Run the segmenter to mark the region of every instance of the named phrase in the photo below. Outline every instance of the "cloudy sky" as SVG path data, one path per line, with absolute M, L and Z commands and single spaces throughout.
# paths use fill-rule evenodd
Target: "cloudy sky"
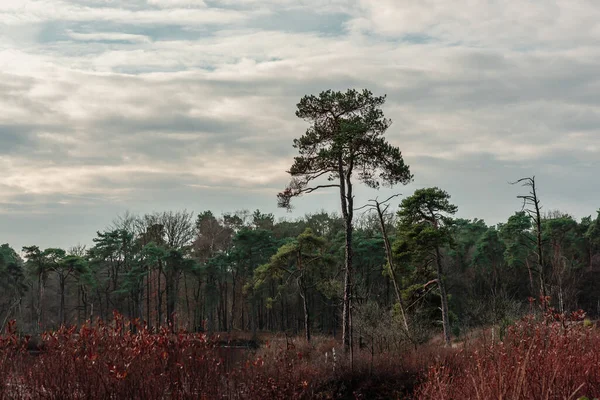
M 479 217 L 494 225 L 519 209 L 518 190 L 506 182 L 535 173 L 545 209 L 561 209 L 581 218 L 600 208 L 600 4 L 595 0 L 65 0 L 1 0 L 0 11 L 0 244 L 64 246 L 90 242 L 96 231 L 127 210 L 138 213 L 184 209 L 219 213 L 244 208 L 287 215 L 276 207 L 276 193 L 285 186 L 294 151 L 291 140 L 304 132 L 307 124 L 293 116 L 299 97 L 329 89 L 366 88 L 389 97 L 383 112 L 393 120 L 387 139 L 400 147 L 415 176 L 415 183 L 395 190 L 409 195 L 415 188 L 438 185 L 450 192 L 463 217 Z M 291 218 L 319 209 L 337 210 L 337 196 L 324 192 L 299 199 Z M 361 189 L 356 202 L 363 202 L 377 194 Z

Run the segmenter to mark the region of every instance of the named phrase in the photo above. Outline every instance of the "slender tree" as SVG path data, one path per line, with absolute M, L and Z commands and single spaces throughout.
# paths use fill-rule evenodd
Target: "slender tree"
M 57 275 L 59 283 L 60 298 L 59 315 L 59 324 L 64 325 L 66 322 L 66 301 L 65 297 L 66 291 L 66 286 L 69 278 L 88 273 L 88 265 L 86 260 L 82 257 L 75 255 L 65 255 L 56 263 L 51 266 L 53 272 Z
M 399 220 L 399 232 L 400 240 L 404 241 L 407 246 L 398 246 L 407 248 L 413 262 L 418 262 L 434 266 L 436 273 L 436 282 L 440 291 L 442 320 L 445 344 L 449 346 L 451 340 L 446 277 L 442 255 L 442 249 L 452 243 L 452 233 L 451 229 L 452 221 L 451 216 L 456 213 L 457 207 L 449 202 L 450 194 L 440 189 L 436 187 L 416 190 L 412 196 L 403 199 L 398 212 Z
M 42 329 L 43 321 L 43 309 L 42 302 L 48 275 L 48 264 L 45 255 L 38 246 L 26 246 L 22 248 L 25 254 L 26 264 L 26 268 L 29 274 L 35 277 L 37 281 L 37 301 L 35 313 L 36 315 L 35 327 L 36 333 Z
M 402 298 L 400 280 L 398 279 L 396 270 L 394 266 L 394 262 L 392 249 L 386 225 L 385 215 L 389 207 L 388 201 L 400 195 L 396 194 L 381 202 L 377 198 L 369 200 L 369 203 L 360 208 L 365 208 L 376 211 L 377 219 L 384 243 L 389 271 L 389 275 L 392 281 L 394 288 L 394 290 L 400 311 L 406 335 L 411 338 L 404 302 Z
M 58 278 L 59 288 L 59 297 L 60 301 L 58 311 L 58 325 L 64 325 L 65 319 L 65 301 L 66 281 L 70 273 L 64 268 L 68 266 L 64 262 L 66 255 L 66 251 L 59 248 L 47 248 L 43 253 L 47 261 L 48 270 L 55 273 Z
M 0 330 L 4 329 L 6 323 L 12 316 L 15 309 L 19 307 L 27 290 L 27 286 L 25 282 L 25 277 L 22 260 L 14 250 L 7 244 L 3 244 L 0 248 L 0 315 L 4 316 L 0 325 Z
M 294 140 L 294 147 L 298 150 L 299 154 L 288 172 L 292 178 L 285 190 L 278 194 L 278 205 L 289 209 L 291 198 L 325 188 L 339 188 L 342 215 L 345 223 L 345 268 L 343 310 L 343 343 L 346 350 L 350 349 L 352 282 L 352 247 L 354 194 L 353 190 L 354 176 L 371 188 L 377 189 L 382 185 L 406 184 L 413 180 L 409 168 L 405 163 L 399 148 L 393 146 L 384 139 L 383 135 L 390 125 L 390 120 L 384 117 L 381 107 L 385 101 L 385 96 L 377 97 L 367 90 L 359 91 L 349 90 L 344 93 L 327 90 L 316 96 L 312 95 L 303 97 L 297 105 L 296 115 L 312 124 L 303 136 Z M 319 182 L 320 178 L 326 178 L 328 182 Z
M 305 337 L 308 343 L 311 339 L 311 316 L 309 300 L 309 291 L 318 285 L 319 281 L 314 277 L 319 274 L 316 269 L 321 268 L 326 265 L 331 265 L 332 260 L 324 251 L 326 242 L 324 238 L 316 236 L 309 227 L 304 232 L 295 239 L 279 248 L 276 254 L 274 254 L 268 263 L 263 265 L 256 270 L 254 275 L 255 279 L 255 289 L 264 283 L 267 277 L 282 277 L 286 282 L 295 281 L 302 301 L 304 316 Z
M 536 240 L 537 270 L 540 282 L 540 293 L 542 304 L 547 307 L 547 294 L 545 270 L 546 268 L 546 263 L 543 245 L 542 234 L 542 220 L 541 211 L 542 207 L 538 196 L 536 187 L 535 176 L 531 177 L 522 178 L 511 184 L 522 184 L 522 186 L 531 188 L 528 194 L 516 196 L 523 201 L 522 210 L 526 212 L 532 220 L 535 232 Z

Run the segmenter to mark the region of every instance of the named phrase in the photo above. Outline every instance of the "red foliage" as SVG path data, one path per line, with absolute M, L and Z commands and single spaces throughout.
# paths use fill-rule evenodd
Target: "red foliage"
M 28 337 L 22 339 L 15 334 L 16 328 L 14 319 L 8 323 L 5 336 L 0 336 L 0 399 L 9 398 L 11 393 L 15 392 L 14 386 L 17 379 L 15 376 L 21 365 L 23 360 L 23 356 L 27 345 Z
M 549 308 L 541 321 L 529 316 L 510 328 L 504 341 L 490 345 L 481 343 L 473 348 L 457 352 L 430 369 L 425 382 L 416 392 L 415 398 L 422 399 L 577 399 L 583 396 L 593 397 L 600 395 L 600 332 L 596 328 L 584 326 L 581 322 L 586 314 L 580 311 L 568 315 L 560 314 Z
M 98 323 L 60 329 L 42 336 L 41 353 L 33 355 L 28 352 L 29 337 L 19 338 L 12 322 L 4 336 L 0 336 L 0 399 L 157 399 L 215 399 L 404 398 L 419 380 L 423 381 L 414 394 L 414 399 L 576 399 L 585 395 L 591 397 L 600 395 L 600 329 L 582 324 L 584 313 L 558 314 L 548 307 L 543 321 L 529 316 L 510 328 L 503 342 L 491 344 L 479 343 L 462 350 L 425 347 L 406 352 L 402 356 L 381 354 L 373 359 L 368 353 L 357 352 L 351 361 L 348 355 L 332 352 L 337 342 L 324 338 L 309 345 L 305 342 L 270 341 L 256 353 L 228 347 L 224 338 L 183 332 L 173 333 L 168 326 L 153 333 L 138 321 L 127 321 L 117 314 L 111 324 Z
M 115 321 L 110 325 L 99 322 L 93 327 L 88 324 L 78 327 L 64 327 L 55 332 L 42 334 L 43 352 L 36 356 L 28 354 L 25 340 L 21 339 L 12 331 L 0 338 L 0 399 L 40 398 L 53 399 L 153 399 L 282 398 L 302 398 L 308 390 L 306 380 L 314 376 L 297 365 L 298 357 L 284 352 L 266 363 L 263 358 L 248 359 L 245 349 L 228 348 L 219 337 L 210 338 L 206 335 L 181 332 L 173 334 L 168 327 L 152 333 L 137 321 L 127 321 L 115 313 Z

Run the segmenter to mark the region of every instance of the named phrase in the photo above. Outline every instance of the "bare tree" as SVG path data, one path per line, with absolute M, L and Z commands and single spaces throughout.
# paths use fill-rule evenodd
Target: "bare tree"
M 522 186 L 531 188 L 527 195 L 520 195 L 516 197 L 523 200 L 522 208 L 529 216 L 532 219 L 535 231 L 536 241 L 535 247 L 536 247 L 537 262 L 538 266 L 537 270 L 540 282 L 540 294 L 544 307 L 546 304 L 547 291 L 544 268 L 545 270 L 545 262 L 543 249 L 542 230 L 541 225 L 542 221 L 541 212 L 542 207 L 538 198 L 536 185 L 535 176 L 522 178 L 510 184 L 522 184 Z
M 400 310 L 405 332 L 408 338 L 411 338 L 406 312 L 400 289 L 400 284 L 397 279 L 392 252 L 392 248 L 390 242 L 385 220 L 385 216 L 389 207 L 389 201 L 396 197 L 400 196 L 402 194 L 395 194 L 381 202 L 377 198 L 369 200 L 369 203 L 357 209 L 357 210 L 365 209 L 368 211 L 376 211 L 382 236 L 383 237 L 387 260 L 389 267 L 389 272 L 394 288 L 395 293 Z

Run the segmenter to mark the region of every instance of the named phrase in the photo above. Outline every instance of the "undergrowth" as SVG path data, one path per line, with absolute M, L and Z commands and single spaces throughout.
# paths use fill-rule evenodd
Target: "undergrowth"
M 559 314 L 548 308 L 542 318 L 527 316 L 509 328 L 502 342 L 490 343 L 481 342 L 450 355 L 430 368 L 424 382 L 415 393 L 415 399 L 532 399 L 578 399 L 587 397 L 592 398 L 600 396 L 600 332 L 593 326 L 583 323 L 584 313 L 580 311 L 569 314 Z
M 42 335 L 39 343 L 34 346 L 28 337 L 17 336 L 13 323 L 0 341 L 0 399 L 140 399 L 144 400 L 173 399 L 255 399 L 364 398 L 375 390 L 381 394 L 378 398 L 394 398 L 411 390 L 416 374 L 411 368 L 397 368 L 401 363 L 397 357 L 380 356 L 373 360 L 359 352 L 353 357 L 341 353 L 338 342 L 327 338 L 316 338 L 310 345 L 300 339 L 267 341 L 257 350 L 238 348 L 239 338 L 207 335 L 200 333 L 173 332 L 167 327 L 152 332 L 136 320 L 130 321 L 115 313 L 113 322 L 109 324 L 100 321 L 78 327 L 65 327 Z M 32 347 L 40 349 L 31 354 Z M 402 361 L 407 366 L 409 358 Z
M 583 322 L 583 312 L 563 315 L 548 309 L 543 318 L 528 316 L 508 328 L 503 340 L 491 343 L 482 338 L 456 348 L 427 345 L 398 352 L 381 353 L 373 356 L 372 352 L 355 350 L 354 354 L 344 354 L 336 340 L 318 336 L 309 344 L 303 340 L 272 336 L 258 350 L 239 348 L 240 338 L 171 331 L 168 327 L 153 332 L 137 321 L 128 321 L 116 313 L 111 324 L 99 322 L 78 327 L 66 327 L 42 335 L 39 343 L 33 346 L 30 338 L 17 335 L 14 323 L 9 324 L 6 334 L 0 336 L 0 399 L 143 399 L 335 399 L 566 399 L 595 398 L 600 396 L 600 331 L 592 324 Z M 39 346 L 39 353 L 30 351 Z

